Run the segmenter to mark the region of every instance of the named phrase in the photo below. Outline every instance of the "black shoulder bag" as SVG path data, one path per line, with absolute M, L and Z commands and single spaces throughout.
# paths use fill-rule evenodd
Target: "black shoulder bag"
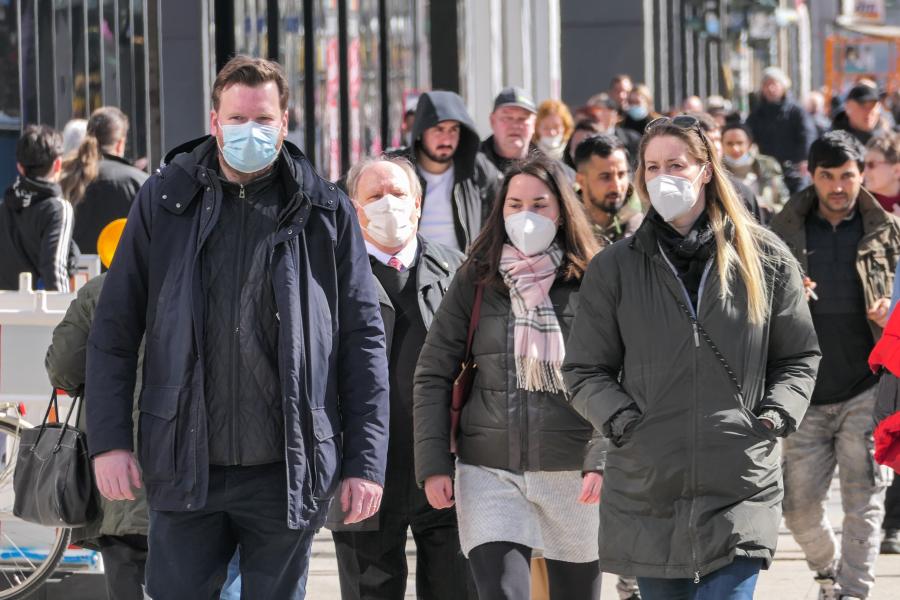
M 80 391 L 74 398 L 64 421 L 60 422 L 48 422 L 50 411 L 55 408 L 58 415 L 57 393 L 54 389 L 41 425 L 30 429 L 20 429 L 20 442 L 14 476 L 14 515 L 25 521 L 52 527 L 79 527 L 88 524 L 98 514 L 98 506 L 85 433 L 76 427 L 83 405 L 83 395 Z M 76 415 L 74 424 L 69 424 L 74 411 Z

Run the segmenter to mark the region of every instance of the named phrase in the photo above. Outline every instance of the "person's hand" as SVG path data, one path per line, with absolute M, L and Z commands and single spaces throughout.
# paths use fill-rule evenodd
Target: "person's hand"
M 342 511 L 347 515 L 343 522 L 348 525 L 362 521 L 371 517 L 379 510 L 383 492 L 383 487 L 377 483 L 364 479 L 351 477 L 342 481 L 340 499 Z
M 132 451 L 119 449 L 105 452 L 94 457 L 93 462 L 96 484 L 102 496 L 109 500 L 136 500 L 132 488 L 139 490 L 142 486 L 140 470 Z
M 796 164 L 798 173 L 805 178 L 810 177 L 810 173 L 808 167 L 808 161 L 800 161 Z
M 882 328 L 886 326 L 888 321 L 890 305 L 890 299 L 886 298 L 881 298 L 876 300 L 872 307 L 870 307 L 867 313 L 868 318 Z
M 602 474 L 595 472 L 588 472 L 583 476 L 582 483 L 582 490 L 577 502 L 583 504 L 596 504 L 600 503 L 603 478 Z
M 445 509 L 453 507 L 455 503 L 453 496 L 453 483 L 449 475 L 435 475 L 427 478 L 425 482 L 425 491 L 429 504 L 435 509 Z
M 807 301 L 814 300 L 819 300 L 814 291 L 817 286 L 817 284 L 808 277 L 804 276 L 803 279 L 804 293 Z

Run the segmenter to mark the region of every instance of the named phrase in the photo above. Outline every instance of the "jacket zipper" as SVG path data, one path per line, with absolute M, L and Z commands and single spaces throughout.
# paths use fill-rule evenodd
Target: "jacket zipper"
M 693 407 L 693 417 L 691 423 L 691 468 L 690 472 L 691 488 L 691 500 L 689 514 L 689 540 L 691 548 L 692 565 L 694 576 L 693 583 L 700 584 L 700 569 L 697 556 L 697 549 L 699 542 L 696 532 L 695 522 L 697 487 L 697 467 L 696 444 L 698 433 L 697 378 L 697 364 L 700 345 L 697 323 L 704 290 L 708 275 L 713 263 L 713 258 L 708 260 L 703 273 L 698 291 L 698 297 L 696 310 L 692 305 L 689 295 L 674 266 L 660 246 L 660 252 L 670 269 L 685 298 L 688 307 L 693 311 L 694 319 L 691 324 L 695 348 L 693 356 L 693 368 L 694 372 L 692 401 Z
M 239 464 L 238 431 L 237 425 L 239 416 L 240 372 L 240 322 L 241 274 L 243 270 L 244 254 L 244 235 L 246 202 L 240 202 L 240 213 L 237 243 L 238 247 L 238 256 L 235 266 L 233 306 L 232 354 L 233 376 L 232 399 L 231 439 L 232 464 Z M 244 185 L 240 185 L 239 198 L 244 199 L 245 195 Z

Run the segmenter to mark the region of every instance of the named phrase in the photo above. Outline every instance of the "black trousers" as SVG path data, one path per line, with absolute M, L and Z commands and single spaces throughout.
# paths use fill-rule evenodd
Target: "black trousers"
M 471 568 L 475 581 L 479 600 L 517 600 L 530 598 L 531 588 L 530 564 L 532 551 L 530 547 L 510 542 L 491 542 L 474 547 L 469 554 Z M 575 563 L 545 559 L 548 573 L 550 598 L 570 600 L 599 600 L 602 580 L 598 561 L 586 563 Z
M 435 510 L 429 507 L 413 515 L 382 514 L 379 531 L 340 531 L 332 533 L 335 544 L 341 590 L 343 600 L 402 600 L 405 596 L 408 571 L 406 556 L 407 529 L 411 529 L 416 546 L 416 597 L 427 600 L 456 600 L 475 599 L 474 585 L 469 574 L 467 563 L 460 550 L 455 510 Z
M 97 541 L 103 559 L 106 587 L 109 600 L 143 600 L 144 596 L 145 568 L 148 550 L 148 538 L 143 535 L 132 534 L 120 536 L 101 536 Z
M 900 529 L 900 475 L 896 475 L 891 486 L 887 490 L 885 500 L 885 515 L 883 523 L 883 529 Z
M 229 562 L 239 546 L 243 600 L 269 598 L 281 600 L 300 600 L 304 598 L 311 546 L 314 534 L 312 530 L 292 530 L 287 527 L 287 487 L 284 464 L 250 467 L 210 467 L 208 499 L 204 509 L 188 512 L 150 511 L 149 553 L 147 565 L 147 591 L 152 600 L 216 600 L 225 581 Z

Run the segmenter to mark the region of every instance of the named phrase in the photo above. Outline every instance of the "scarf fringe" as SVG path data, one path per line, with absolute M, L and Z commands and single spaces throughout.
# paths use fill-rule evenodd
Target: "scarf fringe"
M 527 391 L 555 393 L 566 393 L 561 371 L 561 361 L 546 362 L 533 357 L 516 356 L 517 387 Z

